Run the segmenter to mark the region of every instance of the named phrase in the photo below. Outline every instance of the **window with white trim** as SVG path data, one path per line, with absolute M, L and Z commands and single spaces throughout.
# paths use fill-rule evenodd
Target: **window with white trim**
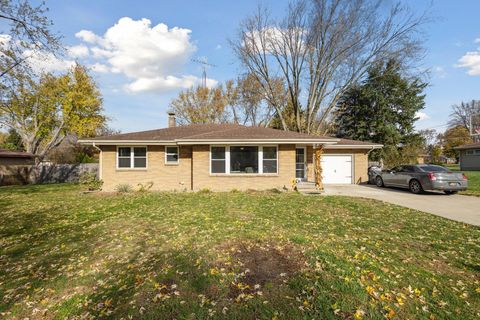
M 117 168 L 147 168 L 147 147 L 118 147 L 117 158 Z
M 165 149 L 165 163 L 170 164 L 177 164 L 179 160 L 179 148 L 176 146 L 166 146 Z
M 265 146 L 261 149 L 263 149 L 263 173 L 277 173 L 277 147 L 273 146 Z
M 224 147 L 216 146 L 212 146 L 211 149 L 211 173 L 226 173 L 226 148 Z
M 278 151 L 277 146 L 211 146 L 210 153 L 210 174 L 274 174 L 278 172 Z

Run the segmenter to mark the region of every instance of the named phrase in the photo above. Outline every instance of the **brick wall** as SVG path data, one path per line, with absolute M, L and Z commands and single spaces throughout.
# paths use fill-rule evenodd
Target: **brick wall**
M 102 164 L 101 177 L 104 182 L 103 189 L 107 191 L 113 191 L 119 184 L 128 184 L 137 189 L 139 183 L 144 184 L 153 182 L 152 190 L 176 191 L 208 189 L 214 191 L 226 191 L 234 189 L 242 190 L 253 189 L 259 190 L 276 188 L 281 189 L 285 187 L 290 189 L 292 180 L 295 176 L 295 145 L 279 145 L 278 154 L 278 174 L 266 174 L 262 175 L 248 174 L 238 175 L 210 174 L 210 164 L 209 145 L 179 146 L 180 154 L 179 164 L 175 165 L 165 164 L 165 146 L 147 146 L 148 169 L 116 169 L 116 146 L 101 146 L 102 152 L 101 160 Z M 368 161 L 366 150 L 325 150 L 326 154 L 333 153 L 354 154 L 355 178 L 356 183 L 368 181 L 367 171 Z M 314 181 L 313 149 L 310 145 L 307 149 L 307 176 L 309 181 Z
M 178 164 L 165 164 L 165 146 L 151 145 L 147 147 L 147 169 L 116 169 L 116 146 L 101 146 L 102 153 L 101 158 L 101 163 L 102 167 L 101 174 L 101 179 L 104 181 L 103 190 L 108 191 L 114 191 L 119 184 L 130 184 L 134 189 L 138 187 L 138 183 L 145 184 L 153 182 L 152 190 L 156 190 L 171 191 L 176 190 L 180 191 L 185 190 L 190 190 L 191 186 L 191 146 L 183 146 L 179 147 L 180 157 Z
M 258 175 L 252 174 L 236 175 L 214 174 L 209 173 L 209 145 L 198 145 L 193 147 L 193 179 L 194 190 L 208 189 L 218 191 L 236 189 L 240 190 L 255 189 L 259 190 L 276 188 L 281 189 L 284 187 L 291 189 L 291 183 L 295 176 L 295 145 L 279 145 L 278 154 L 278 174 L 270 174 Z

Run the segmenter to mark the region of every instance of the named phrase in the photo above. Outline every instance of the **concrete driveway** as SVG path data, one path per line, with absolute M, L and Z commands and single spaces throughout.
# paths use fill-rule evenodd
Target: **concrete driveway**
M 381 188 L 371 185 L 325 185 L 325 195 L 339 195 L 368 198 L 379 200 L 406 207 L 433 214 L 450 219 L 475 225 L 480 227 L 480 197 L 457 195 L 450 195 L 448 196 L 443 193 L 437 192 L 428 192 L 424 194 L 418 195 L 413 194 L 406 190 L 391 188 Z

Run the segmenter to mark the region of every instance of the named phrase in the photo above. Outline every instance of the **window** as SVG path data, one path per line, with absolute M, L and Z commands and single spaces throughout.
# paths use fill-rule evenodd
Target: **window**
M 259 164 L 258 163 L 258 146 L 230 146 L 230 173 L 258 173 Z
M 211 146 L 210 155 L 210 174 L 264 174 L 277 173 L 278 169 L 278 163 L 277 146 Z
M 147 147 L 119 147 L 117 153 L 117 168 L 147 168 Z
M 446 168 L 441 166 L 433 165 L 424 165 L 419 167 L 426 172 L 447 172 L 450 171 Z
M 480 155 L 480 149 L 475 149 L 474 152 L 475 155 Z
M 168 164 L 176 164 L 178 163 L 179 155 L 179 151 L 177 146 L 166 146 L 165 149 L 165 162 Z
M 263 149 L 263 173 L 277 173 L 277 148 L 273 146 L 264 146 Z
M 226 173 L 226 148 L 224 147 L 212 147 L 211 150 L 211 173 Z

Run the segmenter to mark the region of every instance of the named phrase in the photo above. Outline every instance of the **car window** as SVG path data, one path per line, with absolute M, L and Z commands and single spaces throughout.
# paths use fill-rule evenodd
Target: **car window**
M 425 165 L 427 166 L 423 166 L 419 167 L 424 171 L 429 172 L 446 172 L 450 171 L 446 168 L 441 166 L 431 165 Z
M 410 173 L 415 171 L 414 170 L 413 166 L 404 166 L 402 172 L 406 172 Z
M 398 166 L 393 168 L 392 167 L 391 171 L 398 172 L 399 172 L 403 169 L 402 168 L 401 166 Z

